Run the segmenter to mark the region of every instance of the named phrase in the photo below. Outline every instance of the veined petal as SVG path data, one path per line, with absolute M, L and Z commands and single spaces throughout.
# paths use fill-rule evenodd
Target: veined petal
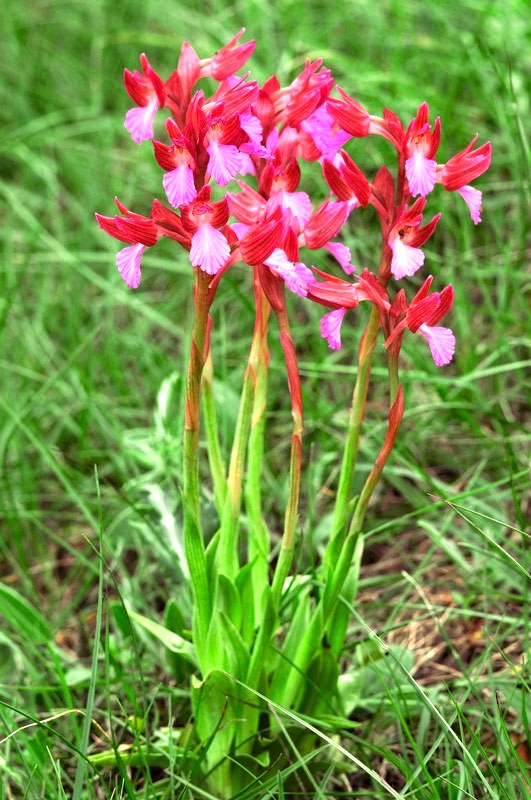
M 457 190 L 459 194 L 463 197 L 469 209 L 472 220 L 477 226 L 481 221 L 480 213 L 482 208 L 482 192 L 469 185 L 465 185 Z
M 422 152 L 416 151 L 413 155 L 406 160 L 405 165 L 406 176 L 409 184 L 409 188 L 413 196 L 421 194 L 424 197 L 433 190 L 436 180 L 437 173 L 436 170 L 437 165 L 435 160 L 427 158 Z
M 233 145 L 227 145 L 221 144 L 217 141 L 212 141 L 206 149 L 210 156 L 207 168 L 207 171 L 219 186 L 224 186 L 238 174 L 242 166 L 242 162 L 240 154 L 237 147 Z
M 314 282 L 314 274 L 303 263 L 290 261 L 282 249 L 276 248 L 271 255 L 263 263 L 273 269 L 285 282 L 289 290 L 304 297 L 308 294 L 308 284 Z
M 244 176 L 248 174 L 256 175 L 256 171 L 251 157 L 249 154 L 240 151 L 241 164 L 240 171 L 240 175 Z
M 419 331 L 424 335 L 428 342 L 432 356 L 436 365 L 440 367 L 446 365 L 452 361 L 455 349 L 455 337 L 451 329 L 438 326 L 430 326 L 423 324 L 419 327 Z
M 310 218 L 312 211 L 311 201 L 307 193 L 303 192 L 282 192 L 282 207 L 290 210 L 297 220 L 301 230 L 306 226 Z
M 174 208 L 178 208 L 184 204 L 190 204 L 195 198 L 197 194 L 194 182 L 194 174 L 192 169 L 185 163 L 181 163 L 174 169 L 166 173 L 163 178 L 163 185 L 169 202 Z
M 308 118 L 302 121 L 301 128 L 307 132 L 312 138 L 321 155 L 329 160 L 333 159 L 338 152 L 351 137 L 351 134 L 347 133 L 341 129 L 337 130 L 334 119 L 327 111 L 324 104 L 315 110 Z
M 193 266 L 197 266 L 210 275 L 214 275 L 225 263 L 229 257 L 230 253 L 230 247 L 224 235 L 208 223 L 204 223 L 198 227 L 192 238 L 190 253 L 190 259 Z
M 124 124 L 134 142 L 139 144 L 144 140 L 152 139 L 154 135 L 153 130 L 153 120 L 158 107 L 158 100 L 155 98 L 145 106 L 135 107 L 127 111 Z
M 411 247 L 403 242 L 402 239 L 398 238 L 388 244 L 393 252 L 391 266 L 391 271 L 394 278 L 398 280 L 406 276 L 411 276 L 424 265 L 424 253 L 418 248 Z
M 236 222 L 230 224 L 230 226 L 238 238 L 239 239 L 243 238 L 249 229 L 250 226 L 244 223 Z
M 302 297 L 306 296 L 308 292 L 308 284 L 314 280 L 313 273 L 301 262 L 289 262 L 289 266 L 282 268 L 276 268 L 277 273 L 282 277 L 290 291 L 297 294 Z
M 347 275 L 353 274 L 357 268 L 351 262 L 351 254 L 349 248 L 341 242 L 328 242 L 324 247 L 338 262 Z
M 136 244 L 124 248 L 117 253 L 116 258 L 116 264 L 121 275 L 127 286 L 131 288 L 137 288 L 140 282 L 141 274 L 140 264 L 142 255 L 145 249 L 145 245 L 140 244 Z
M 341 327 L 347 308 L 339 308 L 325 314 L 321 320 L 320 327 L 321 336 L 327 340 L 330 349 L 335 350 L 341 350 Z
M 239 119 L 241 128 L 248 136 L 251 142 L 257 145 L 262 145 L 263 129 L 262 124 L 258 118 L 252 114 L 247 113 L 239 114 Z
M 275 269 L 288 265 L 292 264 L 287 257 L 286 253 L 280 248 L 275 248 L 271 254 L 264 262 L 266 265 Z

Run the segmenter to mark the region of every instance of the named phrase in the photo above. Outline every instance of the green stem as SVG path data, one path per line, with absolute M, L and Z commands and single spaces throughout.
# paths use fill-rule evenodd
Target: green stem
M 404 408 L 403 392 L 401 386 L 398 385 L 398 356 L 389 356 L 388 363 L 391 391 L 391 403 L 388 422 L 387 434 L 383 445 L 373 467 L 366 480 L 359 497 L 349 528 L 349 534 L 358 534 L 362 528 L 368 503 L 379 481 L 385 465 L 392 451 L 401 422 Z
M 324 569 L 325 589 L 312 615 L 307 629 L 293 660 L 293 665 L 279 690 L 282 704 L 289 706 L 296 700 L 304 675 L 315 653 L 321 646 L 322 639 L 327 628 L 333 632 L 339 599 L 353 568 L 352 561 L 356 553 L 360 554 L 359 541 L 366 506 L 392 448 L 401 416 L 400 410 L 395 404 L 398 392 L 398 380 L 396 366 L 390 362 L 391 410 L 388 437 L 356 505 L 356 509 L 347 534 L 345 531 L 360 435 L 365 409 L 373 356 L 380 325 L 378 310 L 373 305 L 370 318 L 360 343 L 358 367 L 334 511 L 331 538 L 324 555 Z M 384 240 L 379 271 L 385 284 L 390 263 L 389 248 Z M 334 641 L 334 652 L 338 652 L 338 642 Z
M 211 476 L 212 474 L 215 501 L 219 516 L 222 515 L 227 489 L 227 483 L 224 464 L 221 452 L 213 388 L 213 371 L 211 354 L 208 353 L 203 370 L 201 391 L 202 407 Z
M 235 577 L 239 568 L 238 543 L 242 487 L 245 464 L 245 456 L 248 444 L 253 406 L 253 399 L 256 379 L 263 355 L 263 341 L 267 334 L 267 316 L 264 322 L 264 308 L 261 297 L 257 306 L 252 340 L 243 385 L 227 480 L 227 492 L 222 515 L 219 550 L 219 571 L 231 579 Z
M 254 562 L 252 577 L 255 625 L 260 625 L 263 614 L 263 592 L 268 580 L 269 540 L 267 528 L 263 517 L 261 496 L 267 389 L 269 361 L 268 339 L 268 323 L 270 312 L 270 306 L 261 287 L 257 268 L 255 268 L 254 281 L 255 300 L 256 306 L 261 308 L 262 322 L 260 361 L 255 377 L 254 396 L 248 450 L 248 460 L 246 490 L 246 503 L 249 525 L 249 535 L 247 548 L 248 562 Z
M 328 629 L 328 638 L 331 649 L 337 655 L 342 648 L 348 624 L 348 613 L 344 607 L 337 605 L 340 595 L 344 596 L 348 603 L 353 603 L 358 581 L 359 561 L 361 554 L 361 548 L 356 548 L 360 538 L 367 507 L 371 497 L 381 476 L 383 469 L 392 451 L 400 425 L 403 413 L 403 392 L 398 383 L 398 356 L 388 353 L 388 363 L 390 383 L 390 408 L 387 434 L 383 445 L 373 467 L 366 480 L 356 504 L 355 511 L 335 569 L 329 573 L 329 578 L 325 586 L 324 599 L 327 617 L 330 609 L 333 613 Z M 353 562 L 355 552 L 359 554 Z
M 395 402 L 398 393 L 399 385 L 398 362 L 398 355 L 388 351 L 388 368 L 390 392 L 390 406 Z
M 325 577 L 335 566 L 344 541 L 344 529 L 348 513 L 349 502 L 351 497 L 352 483 L 358 451 L 360 433 L 364 415 L 373 356 L 380 324 L 378 310 L 373 306 L 367 326 L 360 342 L 358 368 L 354 390 L 340 475 L 333 516 L 331 538 L 324 555 Z
M 292 408 L 293 425 L 292 432 L 288 496 L 288 500 L 285 513 L 284 528 L 279 555 L 274 573 L 272 587 L 273 600 L 277 608 L 281 598 L 284 582 L 289 573 L 293 558 L 298 511 L 302 449 L 303 416 L 301 388 L 294 347 L 291 336 L 288 315 L 284 305 L 280 310 L 275 312 L 279 323 L 280 337 L 286 364 Z
M 208 350 L 209 300 L 208 292 L 210 276 L 196 268 L 196 281 L 194 289 L 194 298 L 195 312 L 190 354 L 186 381 L 185 420 L 183 442 L 183 498 L 184 520 L 184 549 L 189 570 L 194 598 L 194 632 L 200 661 L 205 648 L 211 609 L 211 598 L 207 574 L 204 543 L 201 529 L 198 455 L 199 435 L 199 414 L 201 377 Z

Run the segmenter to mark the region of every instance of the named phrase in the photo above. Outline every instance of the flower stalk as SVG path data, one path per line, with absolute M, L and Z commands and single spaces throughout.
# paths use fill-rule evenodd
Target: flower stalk
M 284 304 L 276 312 L 280 333 L 280 338 L 286 365 L 293 420 L 288 487 L 288 499 L 285 513 L 283 534 L 278 558 L 273 578 L 272 589 L 274 603 L 278 606 L 282 593 L 284 582 L 288 575 L 293 559 L 298 510 L 302 453 L 303 412 L 300 379 L 293 342 L 286 308 Z
M 353 477 L 355 469 L 361 430 L 367 399 L 373 355 L 380 325 L 378 310 L 373 307 L 368 324 L 362 336 L 359 348 L 357 375 L 353 395 L 337 493 L 335 501 L 330 540 L 323 559 L 326 574 L 333 568 L 343 544 L 351 497 Z
M 222 514 L 227 492 L 227 482 L 219 437 L 213 381 L 213 370 L 212 357 L 210 348 L 202 371 L 201 395 L 204 427 L 206 437 L 210 471 L 212 477 L 215 502 L 218 514 Z
M 200 390 L 202 373 L 209 346 L 209 277 L 200 270 L 196 270 L 196 279 L 194 289 L 194 307 L 195 311 L 186 383 L 184 436 L 183 441 L 183 498 L 184 520 L 184 550 L 190 573 L 194 604 L 194 618 L 193 623 L 197 649 L 200 662 L 206 647 L 212 599 L 207 574 L 204 540 L 202 534 L 200 510 L 199 465 L 198 459 Z
M 245 496 L 249 527 L 247 550 L 247 563 L 253 563 L 252 580 L 252 588 L 255 624 L 259 624 L 264 614 L 263 588 L 268 585 L 269 559 L 269 537 L 262 506 L 262 496 L 264 445 L 264 439 L 266 424 L 266 412 L 268 373 L 270 357 L 268 343 L 268 326 L 271 308 L 262 288 L 259 275 L 259 267 L 253 269 L 253 287 L 257 317 L 257 322 L 260 326 L 260 356 L 256 373 L 253 374 L 254 384 L 254 395 L 248 449 L 248 463 Z
M 266 367 L 269 306 L 260 288 L 255 268 L 254 284 L 255 302 L 255 318 L 252 339 L 246 369 L 244 374 L 242 390 L 227 479 L 227 493 L 221 523 L 219 554 L 219 572 L 234 580 L 239 568 L 238 538 L 244 471 L 253 411 L 253 400 L 256 396 L 257 375 Z M 259 454 L 253 451 L 253 470 L 256 471 L 255 459 Z M 255 439 L 254 448 L 258 446 Z

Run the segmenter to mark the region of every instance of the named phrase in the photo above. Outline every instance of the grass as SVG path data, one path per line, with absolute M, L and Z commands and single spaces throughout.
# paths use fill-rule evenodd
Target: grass
M 143 212 L 159 189 L 159 175 L 148 148 L 135 148 L 121 126 L 126 103 L 120 75 L 145 50 L 163 74 L 170 71 L 184 37 L 204 56 L 214 51 L 243 24 L 258 43 L 251 70 L 259 81 L 275 70 L 282 81 L 293 77 L 307 56 L 322 56 L 340 83 L 376 113 L 386 104 L 407 120 L 424 98 L 443 121 L 443 157 L 462 148 L 476 131 L 493 142 L 493 167 L 483 180 L 483 224 L 475 229 L 458 197 L 442 197 L 442 227 L 427 249 L 429 269 L 455 287 L 457 298 L 451 321 L 459 343 L 454 365 L 442 372 L 429 363 L 423 346 L 408 340 L 402 373 L 407 411 L 397 447 L 370 510 L 359 597 L 342 661 L 344 689 L 356 727 L 336 735 L 305 757 L 290 745 L 291 719 L 280 712 L 287 758 L 245 797 L 389 797 L 440 798 L 524 798 L 529 786 L 528 600 L 526 519 L 529 386 L 528 234 L 530 173 L 526 131 L 530 25 L 525 2 L 402 3 L 356 0 L 331 7 L 323 2 L 211 1 L 200 9 L 191 2 L 17 3 L 7 0 L 2 36 L 2 260 L 0 264 L 0 520 L 0 788 L 2 798 L 157 798 L 210 796 L 196 783 L 193 752 L 186 772 L 180 768 L 183 747 L 176 730 L 188 721 L 187 676 L 178 673 L 174 658 L 140 627 L 130 627 L 124 607 L 160 622 L 169 596 L 180 601 L 173 512 L 180 475 L 180 398 L 191 284 L 186 260 L 165 242 L 146 258 L 142 289 L 130 293 L 116 275 L 113 245 L 95 229 L 93 212 L 111 213 L 113 194 Z M 352 354 L 362 327 L 348 329 L 341 354 L 331 354 L 318 335 L 318 311 L 293 301 L 294 337 L 300 355 L 306 413 L 306 471 L 300 525 L 304 536 L 299 568 L 309 571 L 322 546 L 353 379 Z M 245 275 L 236 269 L 221 286 L 212 338 L 223 443 L 230 439 L 252 317 Z M 270 446 L 267 463 L 268 520 L 274 528 L 286 487 L 281 468 L 290 420 L 282 370 L 274 366 L 271 377 Z M 368 215 L 355 218 L 348 237 L 356 262 L 369 265 L 374 250 L 374 231 Z M 369 408 L 361 465 L 370 466 L 383 431 L 376 389 Z M 353 143 L 351 153 L 370 174 L 382 151 Z M 174 372 L 174 395 L 168 398 L 158 390 Z M 278 345 L 272 339 L 273 364 L 281 362 Z M 375 377 L 384 373 L 384 360 L 375 363 Z

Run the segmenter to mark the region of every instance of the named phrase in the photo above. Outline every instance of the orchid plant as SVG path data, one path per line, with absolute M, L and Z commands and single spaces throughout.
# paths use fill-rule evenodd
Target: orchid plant
M 475 224 L 480 223 L 481 192 L 469 184 L 489 168 L 491 143 L 477 145 L 477 137 L 444 164 L 437 161 L 441 132 L 440 120 L 431 123 L 425 101 L 406 128 L 392 110 L 375 117 L 335 83 L 320 59 L 310 61 L 287 87 L 273 75 L 261 86 L 247 75 L 235 76 L 253 53 L 255 41 L 241 42 L 242 30 L 212 57 L 201 60 L 189 43 L 183 43 L 176 70 L 164 81 L 142 53 L 140 71 L 125 70 L 125 87 L 134 105 L 126 114 L 125 127 L 136 144 L 151 140 L 167 203 L 154 199 L 148 216 L 131 211 L 116 198 L 119 215 L 95 217 L 104 231 L 125 244 L 115 259 L 126 286 L 136 289 L 141 281 L 141 257 L 163 236 L 174 240 L 188 253 L 195 311 L 186 383 L 182 494 L 184 551 L 194 613 L 174 635 L 189 670 L 194 721 L 192 744 L 205 750 L 205 783 L 225 798 L 250 781 L 259 762 L 263 771 L 277 726 L 264 697 L 281 707 L 323 719 L 342 718 L 341 699 L 338 690 L 339 661 L 356 589 L 366 508 L 395 442 L 404 411 L 404 396 L 399 377 L 399 358 L 404 334 L 417 332 L 425 338 L 436 366 L 445 366 L 454 358 L 455 338 L 450 328 L 439 325 L 451 310 L 454 294 L 451 284 L 435 291 L 431 274 L 408 301 L 409 288 L 400 285 L 424 267 L 423 245 L 435 234 L 441 213 L 424 222 L 425 207 L 439 185 L 462 196 Z M 319 329 L 332 351 L 341 348 L 341 328 L 347 313 L 363 302 L 370 307 L 365 330 L 360 339 L 355 383 L 330 528 L 317 582 L 304 582 L 291 575 L 296 545 L 303 428 L 303 407 L 297 357 L 286 302 L 286 290 L 327 308 Z M 211 310 L 221 278 L 237 261 L 247 266 L 254 296 L 255 320 L 230 459 L 225 463 L 218 435 L 210 338 Z M 262 480 L 269 358 L 268 339 L 270 320 L 276 318 L 286 369 L 293 419 L 286 509 L 281 536 L 270 535 L 262 511 Z M 374 352 L 381 331 L 389 373 L 389 411 L 386 437 L 357 499 L 351 493 Z M 349 249 L 341 240 L 341 229 L 366 206 L 375 208 L 381 231 L 381 257 L 373 270 L 363 269 L 356 279 Z M 345 149 L 350 139 L 382 135 L 395 151 L 394 167 L 381 166 L 369 180 Z M 202 530 L 199 459 L 200 419 L 204 428 L 219 528 L 207 543 Z M 302 162 L 310 162 L 322 174 L 323 196 L 314 201 L 300 187 Z M 321 270 L 333 257 L 343 277 Z M 165 115 L 164 128 L 153 129 L 159 112 Z

